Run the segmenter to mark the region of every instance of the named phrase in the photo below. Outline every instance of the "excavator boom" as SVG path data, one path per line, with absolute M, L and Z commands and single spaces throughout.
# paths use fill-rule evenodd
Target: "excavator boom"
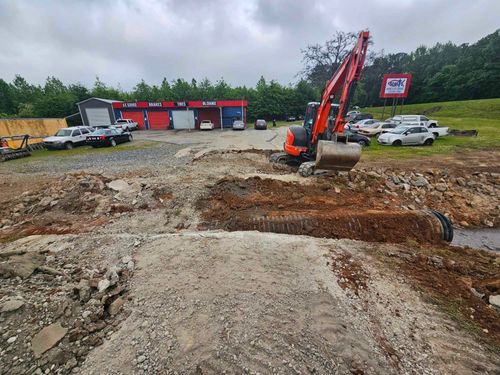
M 332 133 L 343 133 L 344 127 L 346 121 L 345 117 L 348 109 L 350 100 L 353 94 L 357 82 L 361 77 L 368 45 L 369 35 L 369 31 L 362 31 L 359 35 L 356 45 L 339 67 L 326 85 L 318 110 L 312 133 L 312 143 L 315 144 L 319 135 L 326 131 L 332 102 L 338 92 L 342 89 L 337 116 L 336 116 Z
M 314 168 L 331 170 L 346 171 L 351 170 L 361 157 L 361 148 L 358 144 L 337 142 L 337 135 L 344 133 L 344 126 L 346 122 L 346 114 L 357 83 L 360 78 L 364 63 L 368 44 L 369 36 L 369 32 L 361 32 L 354 48 L 336 71 L 331 80 L 329 80 L 323 93 L 321 101 L 312 133 L 311 145 L 316 151 L 316 157 Z M 336 95 L 341 90 L 339 106 L 332 129 L 328 129 L 328 119 L 330 112 L 332 102 Z
M 271 161 L 280 163 L 299 164 L 299 173 L 303 176 L 309 176 L 317 169 L 345 171 L 351 170 L 361 157 L 361 148 L 358 144 L 338 142 L 337 135 L 342 134 L 346 120 L 346 114 L 357 83 L 361 76 L 365 60 L 369 38 L 369 32 L 364 31 L 359 34 L 358 39 L 353 49 L 340 65 L 332 77 L 327 83 L 320 102 L 312 102 L 308 104 L 303 126 L 292 126 L 288 128 L 283 152 L 271 155 Z M 333 101 L 340 92 L 339 105 L 333 124 L 328 122 Z

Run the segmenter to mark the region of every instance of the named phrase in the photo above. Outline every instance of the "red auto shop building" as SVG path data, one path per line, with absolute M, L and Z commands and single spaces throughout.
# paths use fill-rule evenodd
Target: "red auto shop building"
M 234 120 L 242 120 L 246 122 L 246 114 L 247 100 L 212 100 L 210 101 L 170 101 L 150 102 L 146 101 L 130 102 L 113 102 L 112 106 L 115 118 L 130 119 L 136 121 L 139 125 L 140 129 L 159 130 L 174 129 L 199 129 L 200 122 L 207 119 L 213 122 L 216 128 L 231 128 Z

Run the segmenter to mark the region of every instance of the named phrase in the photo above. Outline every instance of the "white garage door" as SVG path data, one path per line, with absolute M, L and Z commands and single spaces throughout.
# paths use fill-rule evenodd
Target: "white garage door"
M 195 129 L 194 111 L 184 111 L 180 110 L 178 111 L 172 111 L 173 117 L 173 123 L 174 129 Z
M 107 108 L 86 108 L 85 110 L 87 115 L 88 121 L 88 125 L 92 126 L 103 125 L 108 125 L 112 123 L 109 112 Z

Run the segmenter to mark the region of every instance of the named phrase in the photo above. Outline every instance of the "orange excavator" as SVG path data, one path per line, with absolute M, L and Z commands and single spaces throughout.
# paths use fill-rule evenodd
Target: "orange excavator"
M 369 31 L 361 31 L 353 49 L 327 83 L 320 102 L 312 102 L 308 103 L 303 126 L 292 126 L 288 128 L 283 152 L 271 154 L 270 162 L 299 165 L 299 174 L 305 177 L 312 175 L 316 169 L 326 170 L 349 171 L 354 167 L 361 157 L 361 146 L 355 143 L 347 143 L 346 138 L 343 134 L 345 125 L 347 121 L 346 117 L 350 102 L 363 69 L 369 40 Z M 339 104 L 333 104 L 337 94 L 340 93 Z M 334 117 L 334 121 L 329 121 L 329 117 Z

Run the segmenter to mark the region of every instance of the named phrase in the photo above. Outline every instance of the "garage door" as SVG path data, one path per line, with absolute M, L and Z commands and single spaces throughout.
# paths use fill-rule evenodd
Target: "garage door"
M 178 111 L 172 111 L 173 117 L 173 121 L 174 129 L 195 129 L 194 111 L 186 111 L 180 110 Z
M 103 125 L 108 125 L 112 123 L 112 118 L 111 120 L 110 114 L 107 108 L 86 108 L 85 110 L 87 117 L 88 121 L 88 125 L 92 126 Z
M 122 111 L 122 119 L 130 119 L 138 123 L 139 127 L 139 129 L 145 129 L 145 126 L 144 115 L 142 111 Z
M 198 110 L 198 120 L 197 129 L 199 129 L 199 124 L 204 120 L 209 120 L 213 123 L 214 123 L 215 128 L 220 128 L 220 112 L 218 108 L 202 108 Z
M 148 117 L 149 129 L 152 130 L 164 130 L 168 129 L 169 123 L 170 122 L 169 115 L 167 111 L 148 111 Z

